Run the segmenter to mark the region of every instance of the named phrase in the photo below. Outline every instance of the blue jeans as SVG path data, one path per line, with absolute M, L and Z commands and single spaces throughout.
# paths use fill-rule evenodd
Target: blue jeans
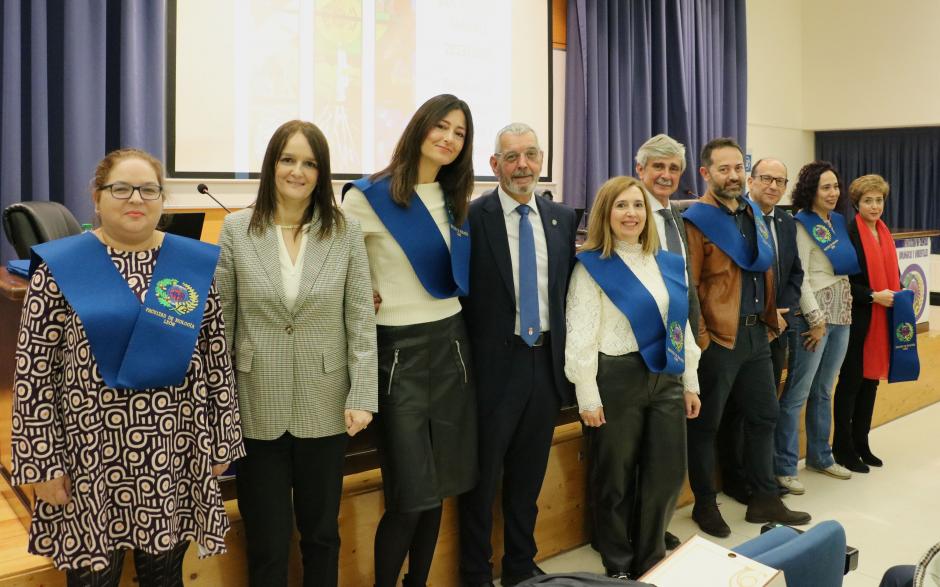
M 849 340 L 850 325 L 827 325 L 826 332 L 814 351 L 804 349 L 802 334 L 810 329 L 803 316 L 797 316 L 794 320 L 790 343 L 790 355 L 786 385 L 779 405 L 780 409 L 775 431 L 775 446 L 774 467 L 776 476 L 796 476 L 799 457 L 799 418 L 802 407 L 806 404 L 805 422 L 807 441 L 806 464 L 816 468 L 827 468 L 834 463 L 829 442 L 831 423 L 831 402 L 833 385 L 844 358 Z

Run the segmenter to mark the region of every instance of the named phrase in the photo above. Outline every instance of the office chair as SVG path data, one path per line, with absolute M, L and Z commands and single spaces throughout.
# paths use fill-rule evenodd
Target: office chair
M 55 202 L 39 201 L 28 201 L 11 204 L 3 212 L 3 226 L 7 239 L 13 246 L 19 258 L 24 259 L 30 257 L 30 249 L 33 245 L 81 233 L 81 226 L 70 211 L 63 205 Z

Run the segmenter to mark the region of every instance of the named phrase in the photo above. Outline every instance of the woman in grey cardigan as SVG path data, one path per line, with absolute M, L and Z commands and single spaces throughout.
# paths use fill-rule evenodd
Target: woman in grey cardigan
M 280 126 L 269 141 L 262 167 L 258 195 L 254 208 L 233 213 L 225 219 L 220 240 L 222 251 L 216 276 L 227 326 L 226 337 L 233 352 L 247 456 L 237 463 L 238 504 L 245 524 L 250 581 L 252 586 L 287 586 L 288 549 L 294 520 L 299 531 L 305 585 L 336 585 L 339 549 L 338 518 L 344 456 L 348 437 L 367 427 L 377 409 L 377 379 L 375 317 L 368 261 L 360 226 L 336 207 L 331 182 L 328 144 L 315 124 L 294 120 Z

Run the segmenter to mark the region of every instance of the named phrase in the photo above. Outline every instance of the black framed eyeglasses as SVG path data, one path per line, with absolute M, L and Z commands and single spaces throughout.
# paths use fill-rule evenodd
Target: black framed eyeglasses
M 788 183 L 788 179 L 783 177 L 776 177 L 769 175 L 759 175 L 758 177 L 760 181 L 763 185 L 768 186 L 773 182 L 780 188 L 785 188 Z
M 159 199 L 163 191 L 162 185 L 150 183 L 137 186 L 122 182 L 115 182 L 113 183 L 99 186 L 98 189 L 103 190 L 107 189 L 115 199 L 126 200 L 131 198 L 134 191 L 138 192 L 143 200 L 154 200 Z

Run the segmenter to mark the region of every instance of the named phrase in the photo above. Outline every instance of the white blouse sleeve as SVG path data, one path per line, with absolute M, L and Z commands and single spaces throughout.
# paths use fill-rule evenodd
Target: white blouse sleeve
M 591 411 L 602 406 L 596 379 L 600 336 L 601 290 L 582 264 L 578 263 L 573 271 L 567 296 L 566 317 L 565 373 L 568 379 L 574 384 L 580 412 Z
M 683 380 L 684 390 L 693 392 L 699 395 L 698 367 L 701 354 L 701 351 L 696 342 L 690 323 L 687 322 L 686 326 L 684 351 L 685 359 L 685 370 L 682 377 Z

